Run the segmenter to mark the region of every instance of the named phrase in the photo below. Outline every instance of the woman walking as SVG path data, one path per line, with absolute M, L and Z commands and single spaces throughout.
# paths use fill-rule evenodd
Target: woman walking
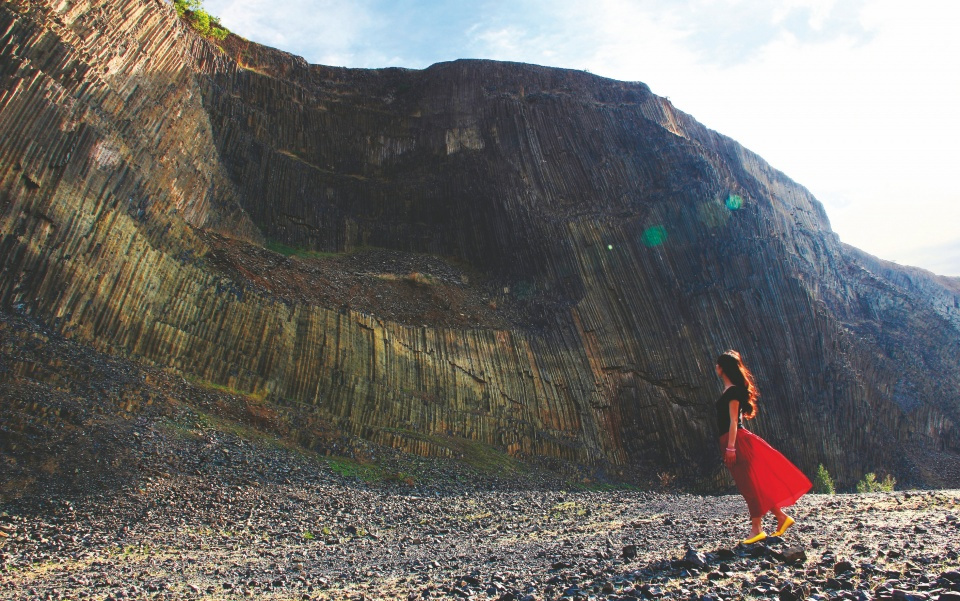
M 742 542 L 749 545 L 763 540 L 768 536 L 762 529 L 762 520 L 767 512 L 772 512 L 777 520 L 777 529 L 773 536 L 782 536 L 795 521 L 781 509 L 793 504 L 812 488 L 812 483 L 802 472 L 764 440 L 742 427 L 740 419 L 748 420 L 756 417 L 758 392 L 752 374 L 743 363 L 738 352 L 732 350 L 719 355 L 716 370 L 725 387 L 716 405 L 717 419 L 724 461 L 748 506 L 752 523 L 751 536 Z

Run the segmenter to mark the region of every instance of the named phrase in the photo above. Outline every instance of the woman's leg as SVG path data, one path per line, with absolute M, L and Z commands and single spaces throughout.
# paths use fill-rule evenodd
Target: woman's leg
M 776 537 L 782 535 L 795 521 L 778 507 L 772 510 L 777 519 L 778 525 L 777 531 L 775 533 Z
M 756 485 L 750 474 L 750 456 L 740 452 L 741 438 L 737 442 L 738 454 L 737 461 L 731 466 L 727 466 L 748 507 L 751 518 L 751 535 L 748 540 L 755 538 L 762 532 L 762 509 L 759 503 Z M 725 433 L 720 439 L 720 445 L 721 449 L 725 448 L 727 436 Z

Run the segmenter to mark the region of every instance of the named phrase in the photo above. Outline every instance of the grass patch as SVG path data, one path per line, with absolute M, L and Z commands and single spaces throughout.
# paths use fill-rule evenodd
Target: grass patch
M 403 471 L 395 472 L 373 463 L 366 463 L 343 457 L 327 457 L 324 458 L 331 470 L 343 477 L 357 479 L 367 483 L 374 483 L 389 482 L 405 484 L 411 486 L 415 485 L 418 480 L 417 476 Z
M 386 281 L 403 281 L 420 286 L 431 286 L 438 282 L 433 276 L 427 273 L 415 272 L 411 272 L 405 275 L 400 275 L 392 273 L 381 273 L 375 274 L 376 278 Z
M 198 439 L 203 436 L 204 431 L 209 430 L 231 435 L 248 442 L 265 445 L 273 448 L 297 453 L 303 456 L 310 456 L 309 452 L 294 442 L 266 433 L 253 427 L 231 419 L 216 416 L 202 411 L 195 407 L 191 407 L 189 411 L 189 418 L 185 417 L 182 421 L 176 421 L 168 418 L 161 422 L 162 427 L 173 435 L 183 439 Z
M 331 470 L 341 476 L 349 478 L 355 478 L 367 482 L 377 482 L 385 480 L 384 470 L 378 466 L 373 464 L 364 464 L 351 459 L 340 457 L 327 457 L 326 461 Z
M 387 472 L 385 476 L 386 481 L 405 484 L 409 486 L 412 486 L 416 484 L 419 478 L 413 474 L 400 471 L 402 472 Z
M 252 392 L 237 389 L 205 380 L 192 375 L 184 373 L 184 377 L 192 384 L 205 389 L 243 398 L 249 401 L 261 403 L 266 400 L 266 391 L 256 391 Z
M 492 512 L 488 511 L 483 512 L 474 514 L 471 514 L 464 516 L 464 519 L 468 521 L 476 521 L 489 518 L 493 516 Z
M 330 252 L 322 251 L 318 251 L 291 246 L 275 240 L 268 240 L 265 245 L 267 249 L 285 256 L 292 257 L 316 259 L 329 258 L 338 256 L 343 253 Z
M 566 502 L 558 503 L 551 508 L 551 514 L 556 516 L 563 515 L 583 516 L 587 513 L 586 509 L 576 502 L 574 501 L 568 501 Z
M 493 475 L 516 475 L 525 473 L 529 470 L 524 464 L 504 451 L 486 443 L 462 438 L 429 434 L 402 429 L 384 428 L 383 430 L 411 439 L 423 441 L 450 450 L 454 458 L 484 474 Z
M 482 442 L 462 439 L 450 439 L 450 448 L 460 452 L 464 462 L 482 472 L 498 474 L 521 474 L 527 471 L 526 467 L 519 461 L 504 451 Z
M 411 272 L 404 277 L 409 282 L 414 284 L 427 286 L 435 284 L 435 278 L 431 275 L 427 273 L 415 272 Z
M 197 414 L 197 425 L 202 430 L 208 429 L 223 433 L 230 434 L 247 441 L 260 440 L 276 440 L 275 437 L 271 437 L 255 429 L 235 421 L 222 418 L 198 411 Z
M 201 436 L 197 429 L 168 418 L 160 421 L 158 425 L 160 429 L 180 440 L 198 440 Z

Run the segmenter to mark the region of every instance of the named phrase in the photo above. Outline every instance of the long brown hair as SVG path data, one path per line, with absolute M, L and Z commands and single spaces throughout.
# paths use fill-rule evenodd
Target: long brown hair
M 744 364 L 739 353 L 734 350 L 727 350 L 717 358 L 717 364 L 732 384 L 745 387 L 748 393 L 747 406 L 742 412 L 744 419 L 752 419 L 756 416 L 758 408 L 757 400 L 760 395 L 755 383 L 753 375 Z

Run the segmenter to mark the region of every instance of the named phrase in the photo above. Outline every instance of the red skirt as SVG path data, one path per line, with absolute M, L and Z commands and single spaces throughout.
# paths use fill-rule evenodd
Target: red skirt
M 770 510 L 792 505 L 802 496 L 812 489 L 812 483 L 803 473 L 780 453 L 761 438 L 745 429 L 739 428 L 736 436 L 737 461 L 730 471 L 737 486 L 747 503 L 752 518 L 763 517 Z M 727 447 L 728 432 L 720 437 L 721 453 Z

